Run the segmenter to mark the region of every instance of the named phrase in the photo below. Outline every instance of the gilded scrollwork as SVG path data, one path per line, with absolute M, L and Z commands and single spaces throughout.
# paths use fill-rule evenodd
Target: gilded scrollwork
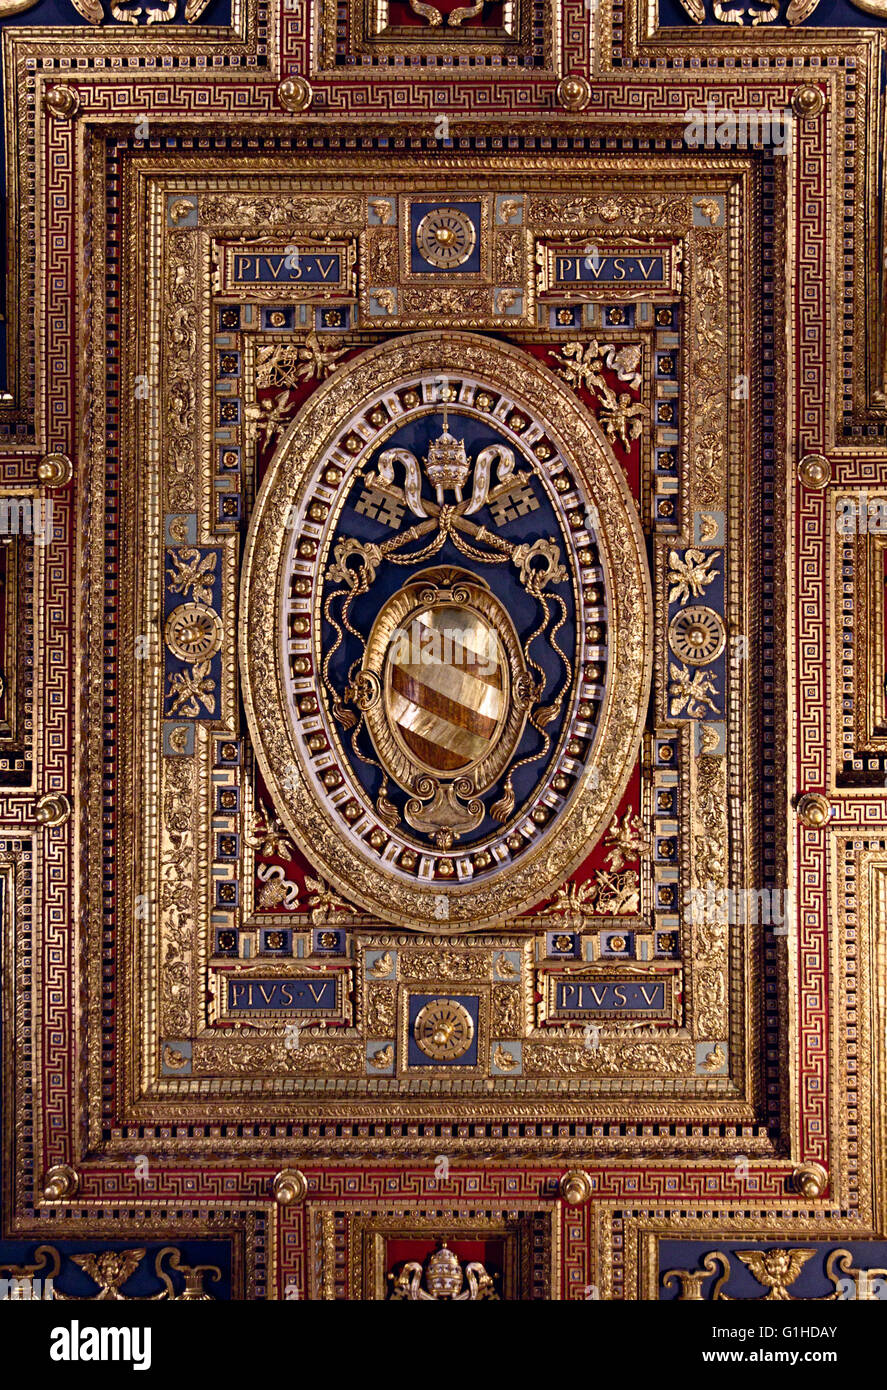
M 189 1035 L 191 1020 L 190 1002 L 196 904 L 193 891 L 195 847 L 193 823 L 196 776 L 193 758 L 169 759 L 164 768 L 163 832 L 160 865 L 160 926 L 161 1030 L 166 1037 L 185 1037 Z M 151 922 L 151 904 L 147 902 L 141 919 Z
M 271 1077 L 328 1075 L 355 1077 L 363 1076 L 366 1070 L 364 1048 L 351 1042 L 308 1041 L 303 1035 L 298 1047 L 287 1047 L 284 1040 L 267 1035 L 255 1051 L 251 1048 L 225 1050 L 224 1055 L 216 1048 L 201 1049 L 195 1056 L 193 1066 L 194 1074 L 218 1075 L 220 1070 L 230 1074 L 247 1076 L 259 1073 Z
M 716 902 L 726 882 L 727 847 L 724 812 L 727 785 L 725 761 L 721 758 L 701 755 L 696 761 L 694 770 L 695 786 L 694 812 L 699 831 L 694 838 L 693 874 L 697 890 L 694 901 Z M 727 1025 L 728 942 L 729 926 L 726 913 L 704 910 L 692 912 L 693 955 L 697 994 L 695 1003 L 697 1036 L 709 1038 L 723 1036 Z
M 412 952 L 403 956 L 400 967 L 403 980 L 415 982 L 426 980 L 455 981 L 486 980 L 489 976 L 489 962 L 484 956 L 474 953 L 460 952 L 438 948 L 434 951 Z
M 664 1288 L 677 1287 L 679 1301 L 737 1301 L 737 1297 L 724 1289 L 734 1275 L 733 1259 L 740 1261 L 766 1292 L 757 1296 L 742 1295 L 738 1301 L 815 1301 L 820 1302 L 850 1299 L 864 1301 L 883 1299 L 887 1290 L 887 1270 L 873 1267 L 859 1268 L 848 1249 L 830 1250 L 825 1261 L 825 1277 L 833 1287 L 825 1295 L 792 1291 L 802 1277 L 806 1266 L 817 1254 L 816 1247 L 802 1248 L 775 1247 L 767 1250 L 706 1251 L 696 1269 L 669 1269 L 661 1275 Z M 719 1275 L 705 1292 L 705 1286 L 714 1274 Z
M 288 197 L 265 195 L 246 197 L 240 194 L 208 195 L 201 200 L 201 219 L 208 226 L 223 228 L 234 224 L 245 233 L 255 228 L 275 227 L 289 223 L 297 224 L 351 226 L 362 223 L 361 198 L 354 196 L 320 195 L 307 195 Z
M 634 1076 L 659 1074 L 686 1075 L 694 1072 L 694 1050 L 691 1044 L 674 1042 L 669 1044 L 654 1041 L 638 1040 L 621 1042 L 602 1037 L 598 1047 L 533 1042 L 524 1046 L 524 1074 L 575 1077 L 609 1075 L 630 1073 Z
M 598 226 L 613 232 L 622 230 L 652 232 L 666 230 L 671 233 L 688 230 L 692 224 L 692 215 L 686 197 L 662 195 L 653 197 L 629 194 L 618 198 L 611 195 L 595 196 L 560 195 L 556 196 L 534 195 L 529 200 L 528 219 L 536 224 L 572 227 L 576 224 L 586 224 L 590 227 Z
M 725 358 L 727 335 L 727 313 L 723 261 L 723 231 L 716 227 L 709 229 L 697 228 L 693 239 L 695 302 L 691 325 L 693 344 L 689 374 L 689 404 L 694 424 L 694 450 L 692 458 L 695 499 L 698 506 L 718 506 L 723 495 L 727 457 L 726 428 L 728 417 L 727 376 Z M 744 388 L 741 379 L 733 383 L 735 400 Z
M 169 233 L 167 248 L 167 281 L 164 362 L 167 404 L 165 418 L 166 454 L 169 467 L 166 496 L 166 504 L 169 511 L 191 512 L 196 507 L 196 457 L 195 452 L 196 402 L 196 245 L 192 230 L 180 230 Z M 159 389 L 159 384 L 147 377 L 142 384 L 143 400 Z
M 366 997 L 366 1025 L 368 1036 L 384 1038 L 394 1035 L 396 1026 L 396 1014 L 397 992 L 395 984 L 382 982 L 368 983 Z
M 491 1027 L 494 1034 L 504 1038 L 517 1038 L 523 1035 L 524 1027 L 522 1012 L 522 997 L 519 985 L 497 984 L 493 986 L 491 1006 Z

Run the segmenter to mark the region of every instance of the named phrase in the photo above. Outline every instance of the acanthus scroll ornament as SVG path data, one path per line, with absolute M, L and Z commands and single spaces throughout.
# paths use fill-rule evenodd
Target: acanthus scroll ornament
M 720 0 L 713 0 L 710 13 L 704 0 L 681 0 L 681 4 L 694 23 L 703 25 L 709 18 L 718 23 L 755 26 L 778 23 L 796 26 L 810 18 L 818 8 L 820 0 L 790 0 L 782 14 L 782 0 L 772 0 L 771 4 L 753 5 L 744 0 L 737 3 L 724 3 Z M 887 0 L 849 0 L 858 10 L 883 18 L 887 15 Z
M 90 24 L 99 25 L 114 22 L 140 27 L 159 23 L 182 22 L 193 24 L 200 18 L 209 4 L 209 0 L 185 0 L 183 12 L 179 15 L 179 0 L 168 0 L 155 4 L 135 4 L 130 0 L 111 0 L 106 9 L 101 0 L 70 0 L 75 11 Z M 0 0 L 0 20 L 22 13 L 36 5 L 39 0 Z

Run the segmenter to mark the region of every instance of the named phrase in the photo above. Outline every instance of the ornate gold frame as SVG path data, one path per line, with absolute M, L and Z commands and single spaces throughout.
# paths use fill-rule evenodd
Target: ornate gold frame
M 420 334 L 370 350 L 351 372 L 347 395 L 335 378 L 314 393 L 289 431 L 267 474 L 250 530 L 244 562 L 240 636 L 245 703 L 252 726 L 258 730 L 260 763 L 292 830 L 310 855 L 312 845 L 323 845 L 324 870 L 339 890 L 386 917 L 413 925 L 437 920 L 435 892 L 404 888 L 389 871 L 381 875 L 367 862 L 357 882 L 348 868 L 351 851 L 331 835 L 316 792 L 302 769 L 303 758 L 290 726 L 281 727 L 278 711 L 287 705 L 286 682 L 278 640 L 285 530 L 281 520 L 300 499 L 356 406 L 381 380 L 393 383 L 419 372 L 470 370 L 544 419 L 585 483 L 590 497 L 612 527 L 604 539 L 608 572 L 621 575 L 611 618 L 611 647 L 617 652 L 620 707 L 634 711 L 632 720 L 621 724 L 614 714 L 617 693 L 610 687 L 600 716 L 596 758 L 601 771 L 595 787 L 585 775 L 586 792 L 578 793 L 558 823 L 556 838 L 524 858 L 513 871 L 507 903 L 502 900 L 503 884 L 451 887 L 450 926 L 477 929 L 534 904 L 542 886 L 560 883 L 578 862 L 595 826 L 602 826 L 615 809 L 640 734 L 644 689 L 649 678 L 651 609 L 640 534 L 621 474 L 612 461 L 604 438 L 552 374 L 528 370 L 525 360 L 513 349 L 453 331 L 442 340 L 438 334 Z M 584 460 L 595 456 L 599 470 L 591 474 Z M 274 673 L 274 695 L 265 684 L 269 670 Z

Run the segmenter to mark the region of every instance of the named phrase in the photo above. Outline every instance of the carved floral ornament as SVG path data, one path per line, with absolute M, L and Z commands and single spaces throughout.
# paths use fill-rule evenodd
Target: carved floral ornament
M 761 1295 L 738 1301 L 793 1301 L 799 1299 L 826 1301 L 849 1299 L 871 1301 L 883 1298 L 887 1289 L 887 1270 L 876 1268 L 861 1269 L 855 1266 L 851 1252 L 845 1249 L 832 1250 L 826 1258 L 825 1276 L 833 1286 L 832 1291 L 819 1296 L 792 1292 L 792 1288 L 802 1275 L 805 1266 L 816 1253 L 815 1248 L 775 1248 L 767 1250 L 736 1250 L 731 1254 L 744 1265 L 766 1292 Z M 709 1250 L 702 1258 L 699 1267 L 693 1270 L 672 1269 L 663 1273 L 662 1280 L 666 1288 L 678 1287 L 678 1301 L 737 1301 L 735 1296 L 722 1291 L 734 1272 L 730 1253 Z M 719 1274 L 709 1293 L 703 1292 L 707 1279 Z
M 211 0 L 185 0 L 180 14 L 181 0 L 171 0 L 156 5 L 135 3 L 135 0 L 108 0 L 106 5 L 100 0 L 70 0 L 73 9 L 91 24 L 98 25 L 114 21 L 131 25 L 165 23 L 174 21 L 194 23 L 200 18 Z M 39 0 L 0 0 L 0 21 L 35 7 Z
M 637 753 L 652 663 L 650 584 L 635 504 L 601 429 L 560 379 L 517 350 L 468 333 L 425 333 L 378 346 L 330 376 L 286 431 L 260 491 L 250 528 L 241 591 L 241 660 L 247 713 L 262 769 L 288 833 L 335 889 L 381 917 L 424 930 L 464 930 L 520 911 L 554 892 L 609 824 Z
M 682 7 L 696 24 L 703 24 L 709 19 L 725 24 L 757 26 L 776 22 L 791 25 L 799 25 L 812 16 L 818 8 L 820 0 L 790 0 L 784 10 L 781 0 L 768 4 L 750 4 L 745 0 L 740 3 L 724 3 L 720 0 L 715 0 L 707 7 L 705 0 L 681 0 Z M 850 0 L 856 9 L 881 18 L 887 17 L 887 0 Z
M 481 1263 L 471 1262 L 464 1265 L 443 1240 L 439 1249 L 430 1257 L 425 1266 L 415 1261 L 408 1262 L 395 1274 L 388 1274 L 391 1290 L 389 1297 L 391 1301 L 467 1301 L 498 1300 L 493 1278 Z
M 133 25 L 178 22 L 195 23 L 208 7 L 209 0 L 173 0 L 154 5 L 137 3 L 130 0 L 70 0 L 73 9 L 91 24 L 98 25 L 116 22 Z M 757 26 L 774 23 L 800 25 L 818 10 L 820 0 L 790 0 L 784 10 L 781 0 L 768 4 L 730 3 L 714 0 L 708 7 L 704 0 L 680 0 L 693 23 L 702 24 L 708 19 L 724 24 Z M 410 9 L 430 27 L 463 33 L 470 39 L 472 30 L 465 28 L 465 21 L 483 16 L 486 0 L 475 0 L 473 4 L 446 9 L 418 0 L 409 0 Z M 0 20 L 22 13 L 34 7 L 39 0 L 0 0 Z M 887 0 L 850 0 L 856 9 L 881 18 L 887 17 Z M 567 78 L 568 82 L 582 82 L 581 78 Z M 570 99 L 563 102 L 570 107 Z

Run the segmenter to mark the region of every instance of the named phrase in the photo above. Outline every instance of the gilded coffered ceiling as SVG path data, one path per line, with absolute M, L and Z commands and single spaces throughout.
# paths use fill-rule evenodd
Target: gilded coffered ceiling
M 4 1204 L 0 1274 L 69 1298 L 459 1301 L 876 1298 L 887 1285 L 884 1098 L 887 1009 L 885 544 L 887 521 L 881 0 L 714 5 L 696 0 L 539 0 L 162 3 L 1 2 L 7 188 L 5 385 L 0 401 L 0 876 L 3 902 Z

